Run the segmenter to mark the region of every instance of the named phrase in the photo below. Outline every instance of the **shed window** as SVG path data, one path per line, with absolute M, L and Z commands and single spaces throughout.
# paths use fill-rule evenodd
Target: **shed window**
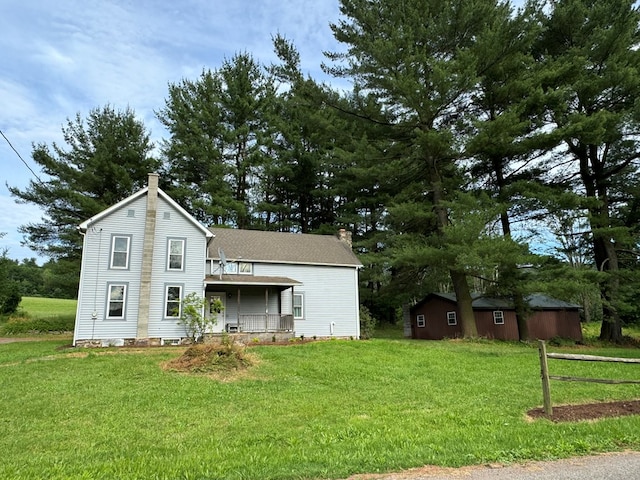
M 293 293 L 293 313 L 294 319 L 304 319 L 304 297 L 302 293 Z
M 182 290 L 182 286 L 178 285 L 167 285 L 165 292 L 165 318 L 179 318 L 181 315 L 181 306 Z
M 457 316 L 455 311 L 449 311 L 451 312 L 447 312 L 447 323 L 450 327 L 451 326 L 457 325 Z
M 129 265 L 130 236 L 123 236 L 113 235 L 112 240 L 111 257 L 110 268 L 115 269 L 128 269 Z
M 494 324 L 504 324 L 504 316 L 503 311 L 493 311 L 493 314 Z
M 109 284 L 107 293 L 108 297 L 107 301 L 108 305 L 108 309 L 106 317 L 108 319 L 124 319 L 125 315 L 126 295 L 127 291 L 126 284 Z
M 416 318 L 418 328 L 419 327 L 425 327 L 426 323 L 425 322 L 425 317 L 423 314 L 419 314 Z
M 182 271 L 184 266 L 184 261 L 185 239 L 169 239 L 168 244 L 168 248 L 167 269 L 173 271 Z

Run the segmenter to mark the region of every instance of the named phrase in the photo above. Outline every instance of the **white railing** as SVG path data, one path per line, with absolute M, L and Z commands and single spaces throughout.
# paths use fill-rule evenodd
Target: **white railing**
M 289 314 L 250 314 L 246 315 L 240 315 L 240 321 L 237 329 L 241 332 L 272 332 L 293 331 L 294 326 L 293 315 Z

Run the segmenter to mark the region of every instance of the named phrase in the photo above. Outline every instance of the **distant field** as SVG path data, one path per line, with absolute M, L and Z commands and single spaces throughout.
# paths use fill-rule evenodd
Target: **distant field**
M 34 297 L 23 297 L 19 308 L 33 318 L 44 318 L 49 317 L 75 315 L 76 312 L 77 300 Z
M 30 337 L 36 334 L 57 334 L 71 332 L 74 328 L 77 300 L 32 297 L 23 297 L 17 312 L 7 317 L 0 318 L 0 336 L 26 336 Z

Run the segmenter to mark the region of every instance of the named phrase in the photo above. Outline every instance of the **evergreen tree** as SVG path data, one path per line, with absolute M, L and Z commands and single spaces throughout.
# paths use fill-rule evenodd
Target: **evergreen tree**
M 640 155 L 638 136 L 640 118 L 637 99 L 640 93 L 640 53 L 637 48 L 640 37 L 640 11 L 631 0 L 559 0 L 550 2 L 552 9 L 548 16 L 545 32 L 541 39 L 539 54 L 546 67 L 545 85 L 552 101 L 549 105 L 548 119 L 565 148 L 561 155 L 574 161 L 571 171 L 581 181 L 573 187 L 584 196 L 583 206 L 587 211 L 590 224 L 593 260 L 596 268 L 605 274 L 606 279 L 601 285 L 603 312 L 601 340 L 621 341 L 620 248 L 626 243 L 627 233 L 614 218 L 618 200 L 612 194 L 612 186 L 637 170 L 636 163 Z
M 32 154 L 33 160 L 39 165 L 46 176 L 44 180 L 31 181 L 25 189 L 10 186 L 9 191 L 22 203 L 32 203 L 41 207 L 45 214 L 41 223 L 30 223 L 19 228 L 25 236 L 25 242 L 33 250 L 45 256 L 70 262 L 76 288 L 79 275 L 82 240 L 76 229 L 77 225 L 147 185 L 148 173 L 158 170 L 159 162 L 150 156 L 152 146 L 147 131 L 132 110 L 116 111 L 108 105 L 100 109 L 92 109 L 85 120 L 78 114 L 61 129 L 68 149 L 54 143 L 51 148 L 44 144 L 35 145 Z
M 186 80 L 169 86 L 169 97 L 157 116 L 167 128 L 171 136 L 162 146 L 167 162 L 166 176 L 170 184 L 167 188 L 170 194 L 199 220 L 206 224 L 228 224 L 243 228 L 251 227 L 256 221 L 254 209 L 257 202 L 256 182 L 266 160 L 265 139 L 269 135 L 266 120 L 268 110 L 273 107 L 275 94 L 272 80 L 247 52 L 224 61 L 221 69 L 203 72 L 197 81 Z
M 22 298 L 22 294 L 19 282 L 15 278 L 17 264 L 7 257 L 7 248 L 0 251 L 0 315 L 5 315 L 13 313 L 16 311 Z M 0 239 L 7 234 L 4 232 L 0 232 Z
M 459 127 L 469 123 L 468 112 L 471 96 L 478 82 L 477 65 L 474 48 L 493 27 L 499 10 L 507 7 L 492 0 L 464 1 L 407 0 L 401 2 L 386 0 L 341 0 L 341 12 L 346 18 L 332 26 L 336 39 L 347 46 L 347 52 L 328 55 L 336 64 L 327 70 L 336 75 L 353 77 L 358 87 L 377 96 L 383 108 L 392 118 L 398 150 L 406 163 L 402 170 L 414 179 L 406 185 L 417 198 L 428 198 L 430 205 L 427 224 L 432 231 L 422 232 L 426 239 L 445 248 L 446 230 L 451 224 L 447 205 L 464 181 L 461 175 L 462 147 L 456 141 Z M 467 275 L 457 262 L 448 266 L 452 285 L 458 299 L 464 336 L 477 335 Z
M 541 12 L 537 4 L 531 3 L 526 7 L 512 14 L 509 9 L 501 8 L 492 29 L 482 39 L 476 47 L 476 52 L 479 83 L 473 104 L 477 118 L 470 131 L 465 153 L 473 159 L 471 170 L 475 187 L 486 192 L 502 206 L 499 215 L 502 232 L 505 237 L 512 237 L 512 214 L 527 213 L 518 201 L 523 198 L 522 186 L 539 180 L 541 172 L 538 159 L 551 145 L 547 135 L 540 130 L 539 114 L 544 102 L 539 85 L 539 76 L 532 53 L 533 43 L 541 29 Z M 510 297 L 514 301 L 520 340 L 528 340 L 528 314 L 526 282 L 522 271 L 517 264 L 501 261 L 499 275 L 487 288 L 487 294 Z

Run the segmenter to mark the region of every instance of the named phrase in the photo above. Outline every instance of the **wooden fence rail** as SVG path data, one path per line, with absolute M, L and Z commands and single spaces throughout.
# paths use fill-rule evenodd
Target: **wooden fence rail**
M 551 416 L 553 411 L 551 401 L 549 380 L 571 381 L 601 383 L 606 384 L 640 384 L 640 380 L 597 379 L 565 376 L 549 375 L 548 364 L 547 358 L 555 359 L 577 361 L 611 362 L 633 364 L 640 364 L 640 358 L 622 358 L 572 354 L 547 353 L 546 348 L 546 343 L 540 339 L 539 344 L 539 350 L 543 398 L 544 410 L 545 414 Z

